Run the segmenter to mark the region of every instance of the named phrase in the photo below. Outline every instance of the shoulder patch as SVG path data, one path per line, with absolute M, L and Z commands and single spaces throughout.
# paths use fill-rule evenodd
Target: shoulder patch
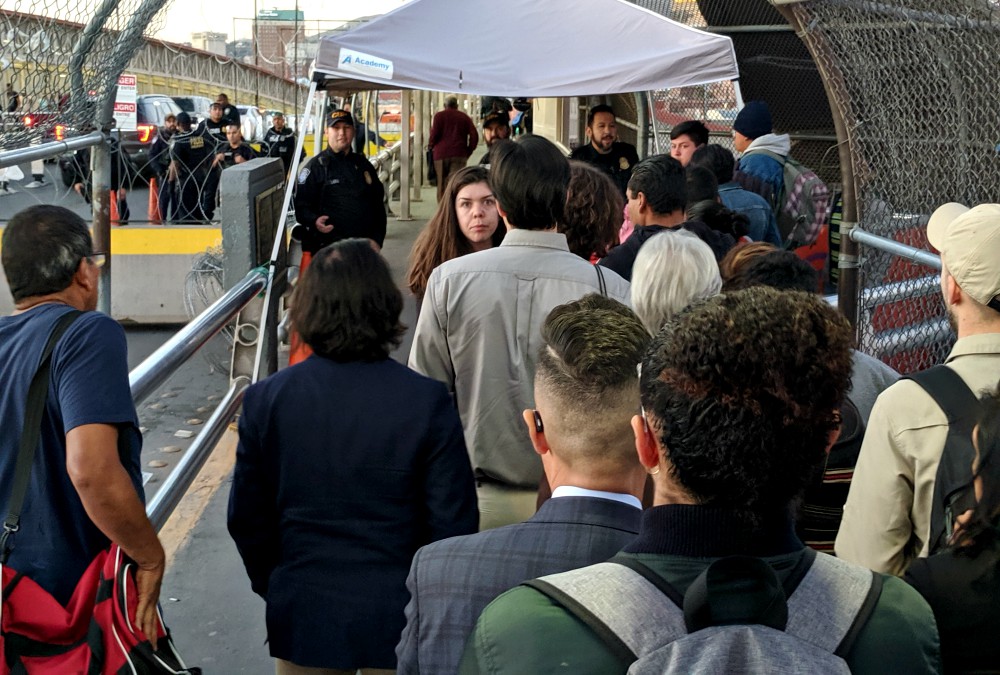
M 310 174 L 310 168 L 303 168 L 300 172 L 298 176 L 298 184 L 304 184 Z

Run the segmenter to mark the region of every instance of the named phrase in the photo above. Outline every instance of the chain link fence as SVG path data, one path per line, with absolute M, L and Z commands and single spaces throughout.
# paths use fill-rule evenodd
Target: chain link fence
M 1000 48 L 1000 5 L 993 0 L 888 0 L 880 3 L 854 0 L 823 0 L 790 5 L 787 9 L 824 73 L 849 143 L 858 223 L 867 231 L 927 250 L 926 225 L 929 214 L 939 205 L 954 200 L 968 205 L 1000 201 L 1000 159 L 996 147 L 1000 134 L 1000 90 L 996 87 L 994 67 Z M 862 348 L 906 372 L 924 368 L 943 360 L 953 342 L 933 270 L 872 249 L 863 249 L 859 278 L 859 335 Z

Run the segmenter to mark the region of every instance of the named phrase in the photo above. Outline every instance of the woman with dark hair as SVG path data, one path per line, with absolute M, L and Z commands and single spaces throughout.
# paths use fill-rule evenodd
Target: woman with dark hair
M 418 300 L 422 299 L 430 275 L 434 268 L 447 261 L 470 253 L 498 246 L 507 230 L 500 222 L 494 195 L 488 181 L 488 171 L 484 166 L 466 166 L 450 176 L 437 210 L 415 242 L 410 259 L 410 265 L 407 277 L 407 286 Z
M 623 200 L 620 191 L 607 174 L 588 163 L 576 160 L 570 160 L 571 173 L 564 218 L 558 225 L 558 230 L 566 235 L 568 246 L 571 252 L 593 263 L 607 255 L 608 251 L 619 243 L 618 231 L 622 223 Z
M 475 532 L 478 526 L 475 486 L 459 417 L 444 385 L 415 373 L 388 357 L 405 329 L 398 320 L 404 302 L 385 261 L 365 239 L 348 239 L 319 250 L 297 286 L 291 318 L 314 355 L 250 387 L 245 394 L 228 516 L 229 530 L 241 554 L 254 591 L 265 599 L 268 640 L 278 674 L 301 673 L 303 668 L 322 668 L 340 672 L 389 673 L 395 668 L 395 645 L 405 625 L 404 608 L 409 596 L 404 583 L 416 549 L 439 539 Z
M 973 469 L 976 506 L 959 519 L 949 548 L 931 557 L 913 561 L 904 578 L 921 593 L 933 609 L 940 637 L 944 673 L 1000 673 L 1000 643 L 997 639 L 1000 625 L 1000 390 L 982 395 L 979 422 L 973 432 L 973 441 L 976 451 Z

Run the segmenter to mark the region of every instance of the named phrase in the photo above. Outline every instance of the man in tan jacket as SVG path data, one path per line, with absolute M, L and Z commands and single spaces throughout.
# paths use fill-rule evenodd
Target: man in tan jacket
M 928 556 L 935 480 L 949 428 L 945 414 L 920 385 L 910 380 L 901 380 L 880 394 L 872 411 L 836 542 L 837 556 L 882 572 L 902 575 L 913 558 Z M 1000 204 L 983 204 L 971 209 L 951 202 L 938 208 L 931 217 L 927 229 L 929 242 L 942 253 L 941 288 L 948 315 L 958 339 L 945 362 L 977 396 L 982 390 L 995 388 L 1000 377 L 1000 249 Z

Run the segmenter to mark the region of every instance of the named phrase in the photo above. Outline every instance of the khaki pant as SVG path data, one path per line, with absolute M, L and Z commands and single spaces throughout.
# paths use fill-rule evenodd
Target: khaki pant
M 437 200 L 440 201 L 443 195 L 449 176 L 458 170 L 466 166 L 467 162 L 467 158 L 461 157 L 455 157 L 453 158 L 447 158 L 440 160 L 434 160 L 435 169 L 437 176 Z
M 535 514 L 538 495 L 538 489 L 525 489 L 501 485 L 494 483 L 477 483 L 478 506 L 480 513 L 480 521 L 479 530 L 483 531 L 503 526 L 523 522 Z
M 299 666 L 287 661 L 280 659 L 275 659 L 276 675 L 355 675 L 359 672 L 363 675 L 394 675 L 396 671 L 389 669 L 379 669 L 363 668 L 359 670 L 361 671 L 307 667 Z

